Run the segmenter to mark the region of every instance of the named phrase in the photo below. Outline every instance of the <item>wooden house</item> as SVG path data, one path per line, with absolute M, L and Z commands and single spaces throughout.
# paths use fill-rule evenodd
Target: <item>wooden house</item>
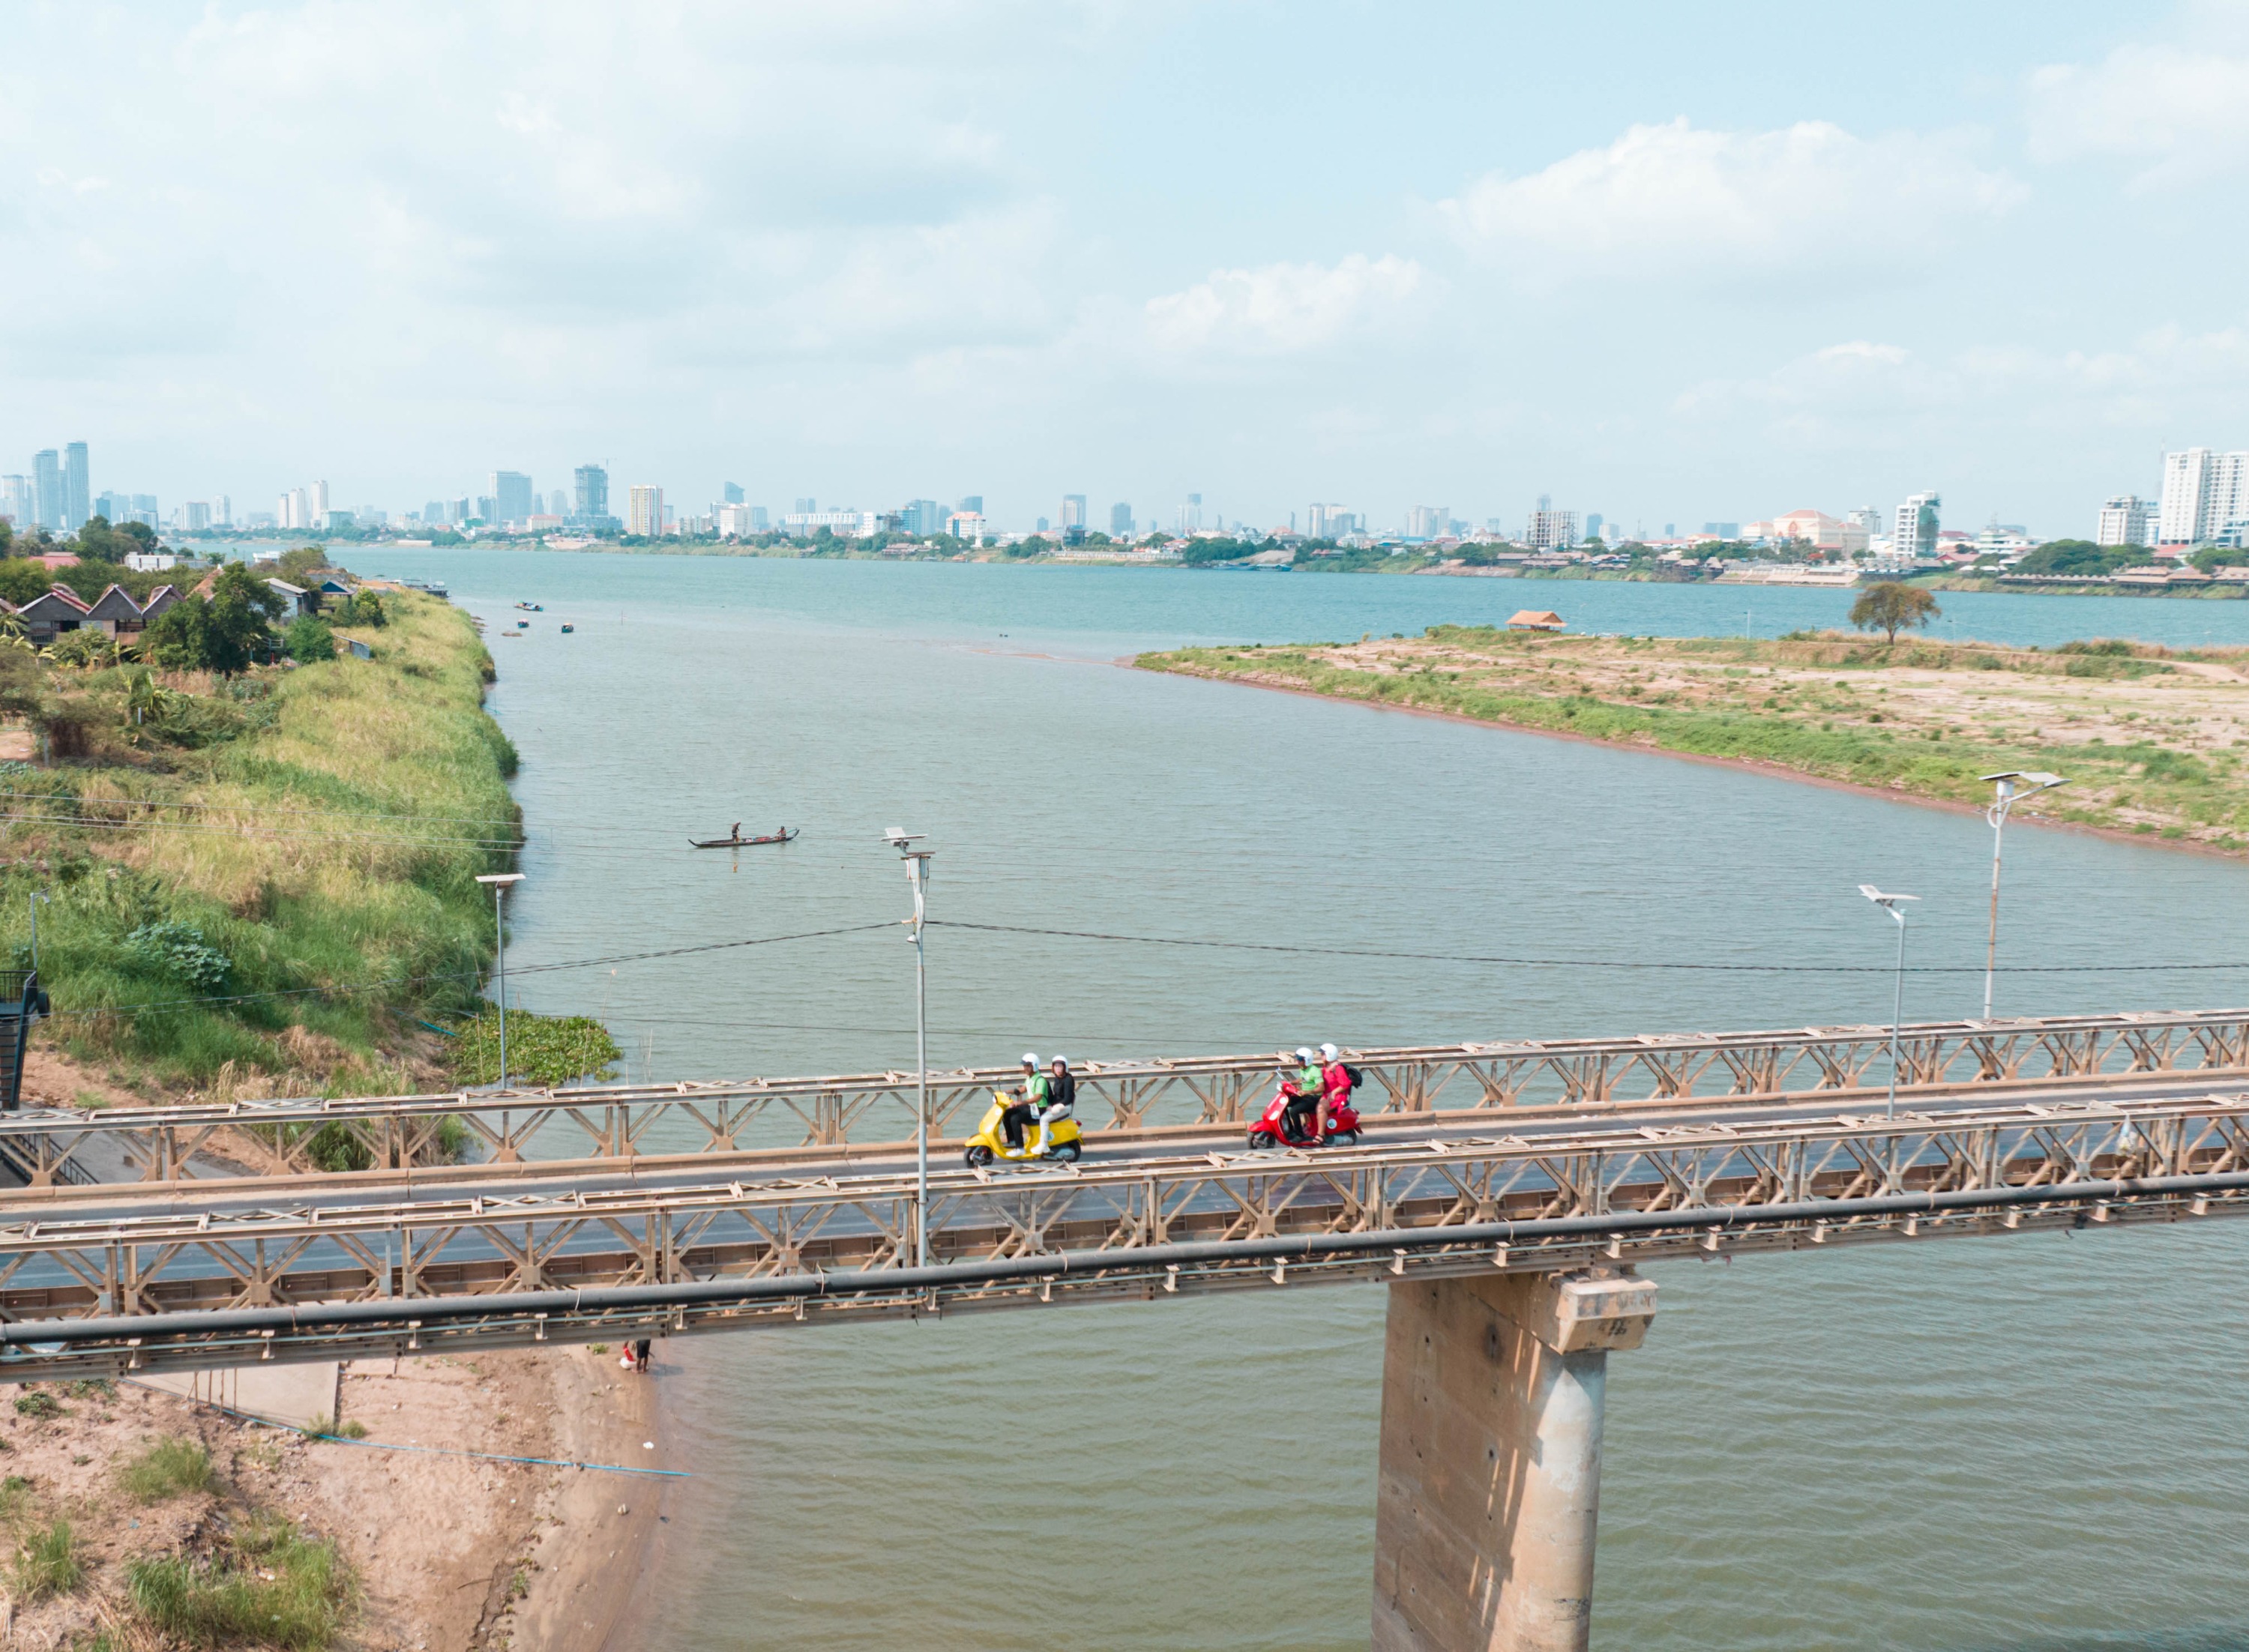
M 47 646 L 63 634 L 80 628 L 86 621 L 89 607 L 72 590 L 58 584 L 17 610 L 29 640 L 37 646 Z

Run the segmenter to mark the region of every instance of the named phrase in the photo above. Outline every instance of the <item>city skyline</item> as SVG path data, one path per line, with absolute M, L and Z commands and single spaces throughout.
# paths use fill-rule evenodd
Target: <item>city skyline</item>
M 1627 521 L 1702 518 L 1942 491 L 1958 517 L 2089 524 L 2111 495 L 2155 492 L 2163 451 L 2243 442 L 2225 428 L 2249 338 L 2228 255 L 2242 230 L 2209 207 L 2249 164 L 2249 10 L 2200 3 L 2126 17 L 2090 4 L 1893 7 L 1878 17 L 1634 9 L 1632 28 L 1511 5 L 1378 15 L 1338 3 L 1294 9 L 1284 31 L 1234 8 L 1057 6 L 1035 14 L 970 3 L 943 14 L 852 5 L 804 15 L 685 6 L 650 23 L 588 6 L 464 16 L 416 4 L 41 10 L 17 19 L 24 58 L 47 65 L 0 115 L 16 164 L 0 181 L 30 257 L 8 265 L 0 336 L 16 390 L 0 442 L 31 454 L 73 429 L 110 457 L 106 478 L 166 498 L 269 499 L 324 473 L 337 497 L 413 509 L 437 473 L 473 497 L 494 453 L 533 478 L 564 476 L 588 454 L 699 507 L 710 476 L 764 493 L 891 504 L 956 476 L 1028 523 L 1082 489 L 1090 502 L 1221 497 L 1229 517 L 1269 523 L 1310 499 L 1478 501 L 1476 519 L 1547 490 Z M 731 95 L 687 108 L 660 89 L 680 62 Z M 1598 74 L 1479 76 L 1478 65 L 1599 63 Z M 847 133 L 811 117 L 877 86 Z M 268 224 L 323 224 L 306 250 L 275 246 Z M 1459 88 L 1432 87 L 1429 62 L 1464 65 Z M 1351 63 L 1350 89 L 1305 96 Z

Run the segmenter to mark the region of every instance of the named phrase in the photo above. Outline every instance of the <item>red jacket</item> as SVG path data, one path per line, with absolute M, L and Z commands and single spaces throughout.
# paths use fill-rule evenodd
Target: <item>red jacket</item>
M 1325 1099 L 1331 1104 L 1348 1101 L 1352 1086 L 1345 1065 L 1338 1060 L 1322 1068 Z

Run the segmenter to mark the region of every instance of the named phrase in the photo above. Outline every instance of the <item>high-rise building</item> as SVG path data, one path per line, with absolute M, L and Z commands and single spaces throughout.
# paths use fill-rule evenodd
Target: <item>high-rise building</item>
M 1202 514 L 1203 496 L 1198 492 L 1192 492 L 1186 495 L 1186 499 L 1178 511 L 1178 531 L 1183 536 L 1190 536 L 1199 531 L 1202 526 Z
M 1420 539 L 1434 538 L 1445 533 L 1450 523 L 1449 507 L 1441 505 L 1413 505 L 1408 511 L 1407 538 Z
M 90 473 L 88 447 L 84 442 L 68 443 L 64 451 L 61 476 L 63 496 L 64 525 L 66 531 L 74 531 L 86 521 L 90 515 Z
M 980 495 L 969 495 L 961 497 L 956 508 L 959 513 L 971 514 L 981 517 L 984 512 L 984 497 Z
M 2147 546 L 2154 544 L 2158 507 L 2134 494 L 2108 497 L 2099 513 L 2095 543 L 2102 546 Z
M 2165 455 L 2163 483 L 2157 532 L 2160 545 L 2185 546 L 2214 541 L 2228 525 L 2249 517 L 2249 451 L 2220 452 L 2197 448 Z
M 1111 511 L 1109 532 L 1111 538 L 1117 539 L 1129 539 L 1135 536 L 1135 524 L 1131 506 L 1128 502 L 1120 502 L 1113 504 Z
M 935 500 L 925 498 L 917 498 L 908 502 L 898 513 L 903 531 L 919 538 L 944 532 L 946 513 Z
M 1087 524 L 1086 496 L 1075 494 L 1066 494 L 1063 497 L 1059 523 L 1064 531 L 1073 527 L 1083 529 Z
M 577 467 L 574 472 L 575 509 L 572 514 L 589 525 L 598 525 L 609 516 L 608 472 L 602 466 L 588 464 Z
M 1551 508 L 1551 496 L 1541 495 L 1526 530 L 1525 542 L 1533 552 L 1548 552 L 1565 549 L 1575 545 L 1578 539 L 1578 514 L 1573 511 L 1558 511 Z
M 158 526 L 158 503 L 155 496 L 146 494 L 131 495 L 127 520 L 139 521 L 153 528 Z
M 53 531 L 60 531 L 63 526 L 64 502 L 59 455 L 55 449 L 43 449 L 35 454 L 33 463 L 34 515 L 37 524 Z
M 1730 541 L 1740 538 L 1742 532 L 1741 525 L 1738 522 L 1719 521 L 1706 521 L 1702 526 L 1702 538 Z
M 535 511 L 534 492 L 529 475 L 508 470 L 496 470 L 489 474 L 489 490 L 495 507 L 494 514 L 487 519 L 502 522 L 518 522 L 526 520 Z
M 1603 538 L 1602 530 L 1606 519 L 1602 513 L 1590 513 L 1585 517 L 1585 537 L 1589 539 Z
M 127 495 L 106 490 L 95 496 L 93 504 L 93 513 L 101 517 L 113 524 L 127 520 L 131 508 L 131 497 Z
M 568 493 L 565 490 L 557 489 L 551 491 L 547 497 L 548 513 L 559 518 L 565 518 L 570 514 L 571 501 Z
M 739 504 L 745 503 L 746 494 L 742 485 L 729 481 L 724 483 L 722 496 L 724 502 L 730 504 Z
M 0 476 L 0 516 L 5 516 L 15 528 L 20 531 L 33 526 L 36 521 L 34 495 L 30 477 L 20 474 Z
M 1934 491 L 1913 495 L 1898 507 L 1894 519 L 1891 555 L 1900 559 L 1916 559 L 1935 557 L 1939 545 L 1941 497 Z
M 230 496 L 221 495 L 217 499 L 215 514 L 216 524 L 221 526 L 230 526 L 234 524 L 231 514 Z
M 296 524 L 301 527 L 320 528 L 326 526 L 331 508 L 328 484 L 324 481 L 317 481 L 306 490 L 308 516 L 306 520 Z
M 663 491 L 660 486 L 636 484 L 629 489 L 626 532 L 633 536 L 657 537 L 663 533 L 665 521 Z
M 211 511 L 209 503 L 190 501 L 181 507 L 181 527 L 183 531 L 196 532 L 208 531 L 211 524 Z

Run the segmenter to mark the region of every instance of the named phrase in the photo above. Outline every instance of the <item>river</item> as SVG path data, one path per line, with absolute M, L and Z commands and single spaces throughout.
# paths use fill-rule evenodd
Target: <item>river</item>
M 512 923 L 512 968 L 831 928 L 899 915 L 906 888 L 882 828 L 928 833 L 934 917 L 1121 934 L 1578 959 L 1569 968 L 1353 960 L 932 930 L 932 1061 L 1113 1055 L 1881 1020 L 1889 978 L 1818 970 L 1888 962 L 1892 929 L 1855 892 L 1863 881 L 1916 893 L 1912 960 L 1980 964 L 1990 834 L 1975 819 L 1671 759 L 1117 668 L 1116 655 L 1183 642 L 1331 639 L 1557 607 L 1578 629 L 1682 634 L 1838 623 L 1848 593 L 1579 583 L 367 550 L 345 554 L 361 572 L 448 579 L 457 600 L 503 630 L 492 707 L 519 747 L 530 842 Z M 1657 1267 L 1663 1302 L 1647 1347 L 1612 1361 L 1594 1642 L 1610 1648 L 2216 1649 L 2249 1644 L 2249 1453 L 2233 1278 L 2249 1230 L 2216 1224 Z M 686 1652 L 744 1648 L 1357 1648 L 1367 1636 L 1384 1295 L 1371 1286 L 664 1344 L 665 1458 L 697 1475 L 673 1491 L 631 1643 Z M 527 1007 L 605 1015 L 637 1077 L 852 1071 L 911 1063 L 911 956 L 893 930 L 517 977 Z M 2010 835 L 2001 1013 L 2239 1003 L 2249 972 L 2106 968 L 2244 959 L 2245 868 L 2229 861 L 2021 826 Z M 2172 642 L 2249 643 L 2249 604 L 1946 596 L 1958 634 L 2043 643 L 2122 630 Z M 1908 1017 L 1973 1014 L 1979 976 L 1910 978 Z M 733 822 L 803 830 L 786 848 L 695 855 L 683 843 Z M 1769 974 L 1594 967 L 1651 963 L 1777 964 Z

